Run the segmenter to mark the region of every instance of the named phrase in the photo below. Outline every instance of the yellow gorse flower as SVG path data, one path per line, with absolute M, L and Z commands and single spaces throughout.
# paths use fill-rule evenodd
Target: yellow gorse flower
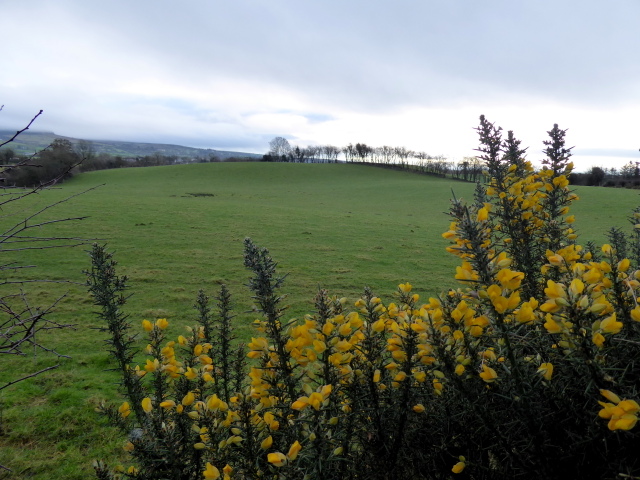
M 497 273 L 496 277 L 499 282 L 504 289 L 515 290 L 519 288 L 524 277 L 524 273 L 511 270 L 507 268 L 503 268 Z
M 167 320 L 168 319 L 161 318 L 163 319 L 158 319 L 156 322 L 156 326 L 161 329 L 165 329 L 168 327 L 169 323 Z
M 183 406 L 188 406 L 192 405 L 195 400 L 195 396 L 193 392 L 188 392 L 183 398 L 181 402 Z
M 291 461 L 295 460 L 297 458 L 298 454 L 302 448 L 301 444 L 296 440 L 291 446 L 287 454 L 287 459 Z
M 493 368 L 489 367 L 485 364 L 482 364 L 482 372 L 479 373 L 479 375 L 485 382 L 490 383 L 494 382 L 498 377 L 497 373 L 496 372 Z
M 550 381 L 552 377 L 554 368 L 552 363 L 542 363 L 538 369 L 538 372 L 545 380 Z
M 616 314 L 614 313 L 608 317 L 600 323 L 600 329 L 605 333 L 616 334 L 620 332 L 623 327 L 622 323 L 616 320 Z
M 208 462 L 206 464 L 206 468 L 203 472 L 203 475 L 204 479 L 210 480 L 214 480 L 219 479 L 221 474 L 217 467 Z
M 144 366 L 145 371 L 149 372 L 153 372 L 160 369 L 160 362 L 156 359 L 150 360 L 152 359 L 147 359 L 145 367 Z
M 603 408 L 598 413 L 601 418 L 605 419 L 609 419 L 608 428 L 611 430 L 630 430 L 635 426 L 638 420 L 637 413 L 640 412 L 640 405 L 634 400 L 621 399 L 609 390 L 600 390 L 600 393 L 611 402 L 598 402 Z
M 269 453 L 267 457 L 267 461 L 277 467 L 280 467 L 284 466 L 287 462 L 287 458 L 283 453 L 279 452 L 272 452 L 274 453 Z
M 460 473 L 465 469 L 466 465 L 466 460 L 464 456 L 460 456 L 458 462 L 453 466 L 452 471 L 454 473 Z
M 148 397 L 147 397 L 142 400 L 141 405 L 143 409 L 146 413 L 150 413 L 152 411 L 153 407 L 151 399 Z
M 130 415 L 131 411 L 130 406 L 128 402 L 124 402 L 118 409 L 118 410 L 120 414 L 123 418 L 126 418 Z
M 549 332 L 548 333 L 554 334 L 561 333 L 563 330 L 562 325 L 555 320 L 551 314 L 547 314 L 546 318 L 546 322 L 544 324 L 545 329 Z
M 261 443 L 261 448 L 265 450 L 267 450 L 271 447 L 273 443 L 273 439 L 271 435 L 268 436 L 268 437 L 264 439 Z

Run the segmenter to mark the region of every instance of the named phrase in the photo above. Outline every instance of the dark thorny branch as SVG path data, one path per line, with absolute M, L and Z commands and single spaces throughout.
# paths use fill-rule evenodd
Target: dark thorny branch
M 43 110 L 40 110 L 32 119 L 28 124 L 27 126 L 22 129 L 17 131 L 10 139 L 2 143 L 0 143 L 0 147 L 2 147 L 12 142 L 22 133 L 30 128 L 31 126 L 35 121 L 43 112 Z M 1 112 L 5 105 L 1 105 L 3 106 L 0 106 L 0 112 Z

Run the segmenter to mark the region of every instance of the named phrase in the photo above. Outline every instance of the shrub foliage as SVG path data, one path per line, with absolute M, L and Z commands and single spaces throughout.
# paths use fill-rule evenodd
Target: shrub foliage
M 473 201 L 452 200 L 448 251 L 461 259 L 454 276 L 462 286 L 422 302 L 409 283 L 400 284 L 390 303 L 366 289 L 354 306 L 320 289 L 315 298 L 315 311 L 300 319 L 287 319 L 281 291 L 284 282 L 267 250 L 245 239 L 244 264 L 253 273 L 248 284 L 255 302 L 257 335 L 245 346 L 234 341 L 230 293 L 222 286 L 213 308 L 203 291 L 196 301 L 199 322 L 182 335 L 169 340 L 167 319 L 141 322 L 149 343 L 140 364 L 133 329 L 122 311 L 125 279 L 115 275 L 115 262 L 102 246 L 94 245 L 89 283 L 109 335 L 110 350 L 122 377 L 123 404 L 101 409 L 128 436 L 124 446 L 134 465 L 109 468 L 101 461 L 94 463 L 98 478 L 179 479 L 393 479 L 448 478 L 501 479 L 524 478 L 637 478 L 640 474 L 638 421 L 640 323 L 638 234 L 629 236 L 612 229 L 610 243 L 599 248 L 578 245 L 569 208 L 577 197 L 568 187 L 570 149 L 565 148 L 565 132 L 556 125 L 550 130 L 542 169 L 535 171 L 511 132 L 504 141 L 500 130 L 481 116 L 479 151 L 486 167 L 487 185 L 478 185 Z M 640 213 L 634 212 L 630 220 L 638 233 Z

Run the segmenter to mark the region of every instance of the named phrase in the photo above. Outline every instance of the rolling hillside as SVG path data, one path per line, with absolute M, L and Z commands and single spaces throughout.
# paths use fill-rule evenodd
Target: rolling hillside
M 158 153 L 162 155 L 193 158 L 198 157 L 208 158 L 214 155 L 222 160 L 232 157 L 250 157 L 261 158 L 259 154 L 196 148 L 176 145 L 164 144 L 101 140 L 90 140 L 95 152 L 128 158 L 142 157 Z M 74 143 L 78 143 L 81 139 L 57 135 L 53 132 L 27 131 L 20 134 L 18 138 L 7 147 L 21 155 L 30 155 L 47 146 L 57 139 L 65 139 Z M 0 130 L 0 142 L 7 140 L 16 133 L 12 130 Z
M 54 223 L 36 233 L 50 237 L 83 238 L 106 244 L 119 263 L 118 274 L 127 276 L 131 295 L 123 309 L 139 331 L 142 319 L 168 318 L 170 335 L 182 334 L 197 314 L 192 307 L 199 288 L 214 296 L 224 282 L 233 293 L 234 322 L 240 339 L 247 342 L 255 332 L 251 324 L 256 317 L 246 285 L 249 274 L 243 264 L 243 239 L 249 235 L 258 245 L 268 247 L 281 273 L 288 275 L 282 291 L 289 306 L 284 318 L 300 317 L 314 310 L 313 298 L 320 286 L 353 303 L 367 286 L 389 302 L 398 283 L 410 281 L 423 301 L 457 283 L 453 278 L 458 259 L 444 251 L 448 243 L 441 235 L 449 223 L 447 212 L 451 196 L 472 200 L 474 184 L 358 165 L 232 162 L 105 170 L 81 174 L 54 189 L 47 190 L 4 213 L 4 222 L 59 201 L 58 206 L 35 218 L 42 222 L 59 218 L 86 217 L 83 221 Z M 58 301 L 52 318 L 76 327 L 47 333 L 46 344 L 71 358 L 60 358 L 46 352 L 5 358 L 0 374 L 0 383 L 58 363 L 60 368 L 3 390 L 0 464 L 11 466 L 18 476 L 0 471 L 0 479 L 12 478 L 81 480 L 92 477 L 91 460 L 125 458 L 122 439 L 94 410 L 103 399 L 118 401 L 115 373 L 111 372 L 95 306 L 87 293 L 82 271 L 90 266 L 85 248 L 5 252 L 5 261 L 38 266 L 15 273 L 7 280 L 47 278 L 49 283 L 23 283 L 23 289 L 37 306 Z M 637 191 L 596 187 L 577 187 L 576 192 L 581 198 L 572 209 L 581 241 L 606 242 L 606 231 L 613 226 L 628 227 L 627 217 L 638 202 Z

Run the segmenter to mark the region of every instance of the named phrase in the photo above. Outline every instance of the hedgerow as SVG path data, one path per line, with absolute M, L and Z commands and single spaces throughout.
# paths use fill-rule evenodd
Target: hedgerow
M 536 172 L 511 132 L 504 141 L 501 130 L 481 117 L 479 150 L 486 167 L 487 185 L 479 185 L 470 204 L 454 198 L 450 212 L 452 223 L 443 236 L 452 242 L 447 250 L 461 259 L 455 275 L 461 286 L 423 302 L 408 282 L 399 285 L 392 301 L 384 301 L 368 288 L 354 305 L 320 288 L 315 298 L 315 311 L 299 319 L 289 319 L 282 301 L 284 280 L 268 251 L 245 239 L 244 264 L 253 273 L 248 284 L 254 298 L 256 335 L 245 347 L 234 340 L 230 293 L 223 285 L 213 306 L 203 291 L 197 296 L 198 323 L 174 339 L 168 337 L 168 320 L 142 321 L 148 344 L 140 364 L 133 327 L 122 310 L 126 279 L 117 276 L 113 259 L 103 246 L 93 246 L 89 284 L 104 321 L 114 365 L 121 372 L 124 403 L 101 409 L 127 436 L 124 446 L 133 465 L 110 468 L 102 461 L 95 462 L 97 478 L 178 479 L 387 479 L 640 478 L 638 421 L 640 320 L 639 211 L 632 213 L 633 235 L 612 229 L 609 243 L 599 248 L 578 245 L 569 209 L 577 197 L 568 187 L 570 149 L 565 148 L 564 131 L 555 126 L 549 133 L 542 169 Z

